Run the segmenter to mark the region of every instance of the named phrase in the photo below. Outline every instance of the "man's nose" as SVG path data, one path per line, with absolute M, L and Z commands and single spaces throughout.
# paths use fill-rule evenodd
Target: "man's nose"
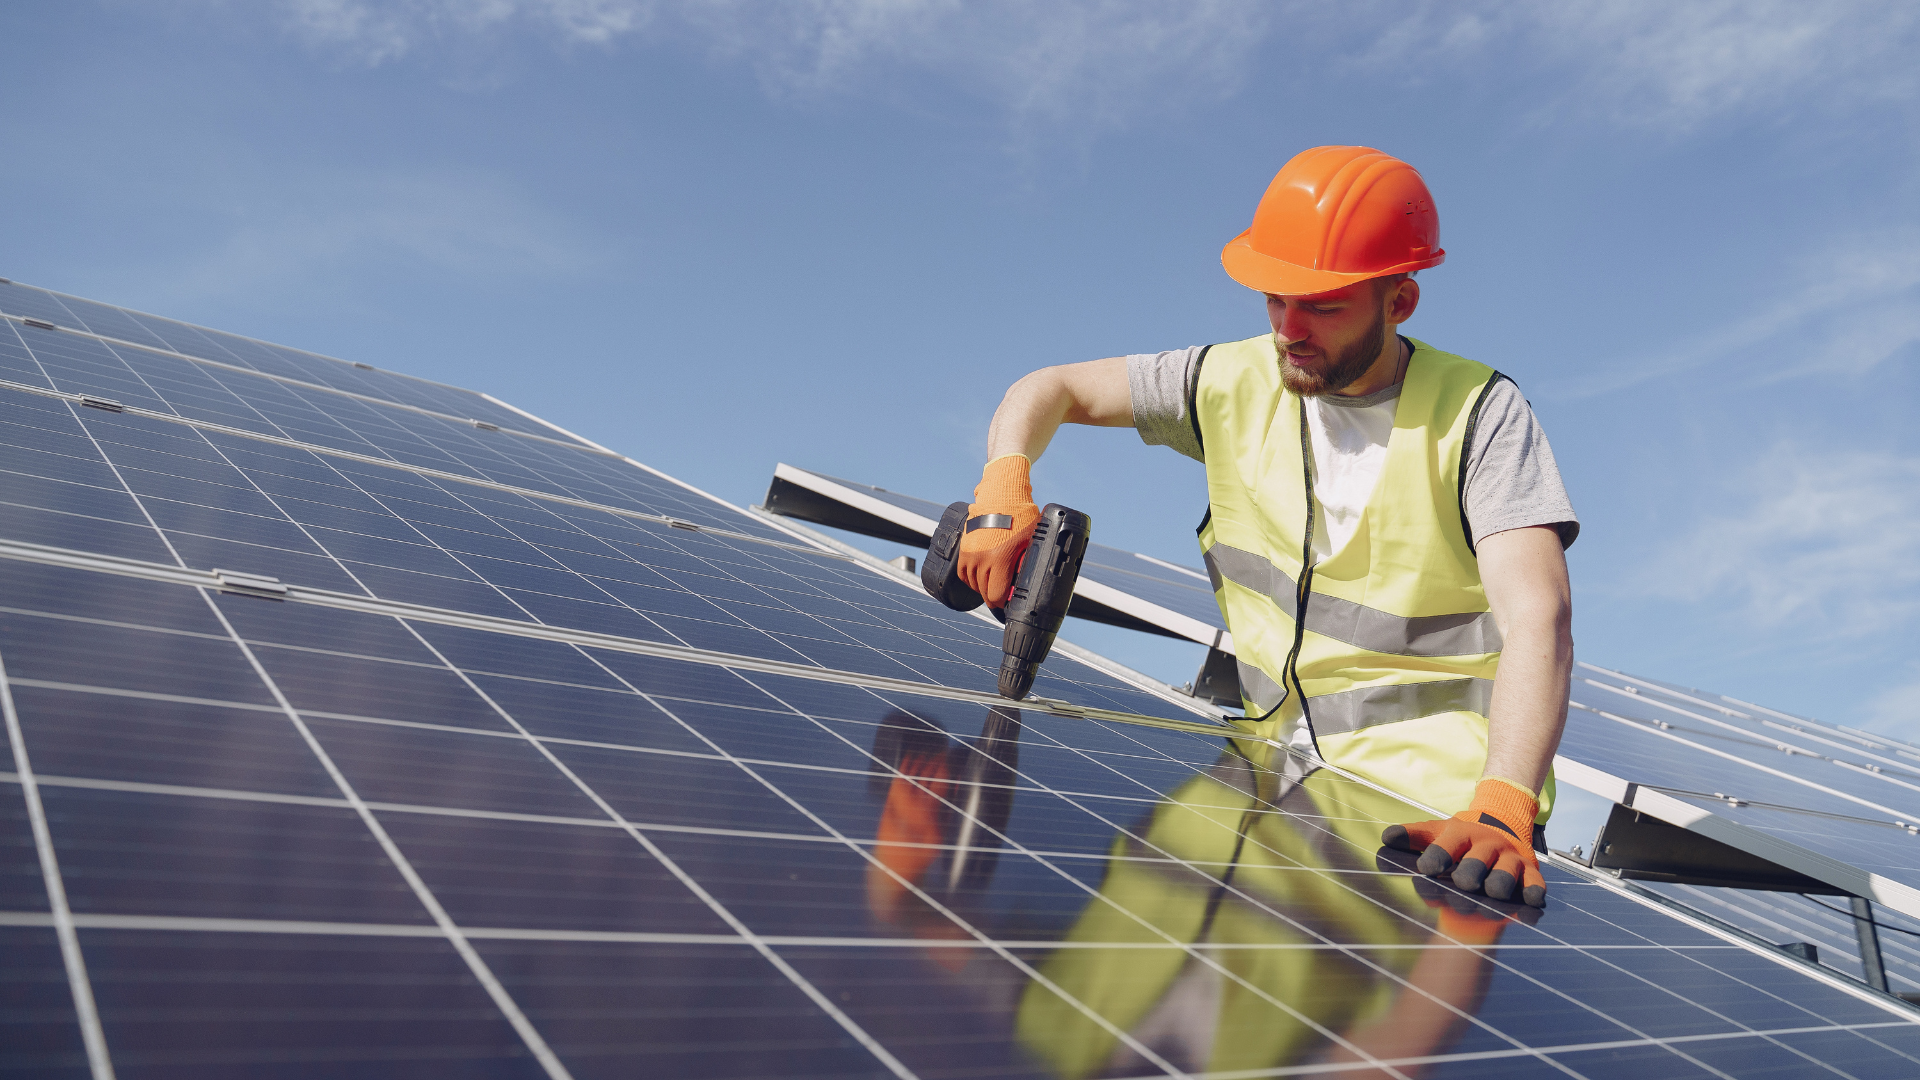
M 1280 309 L 1275 320 L 1276 333 L 1283 344 L 1293 344 L 1304 340 L 1309 337 L 1311 332 L 1301 311 L 1292 305 L 1279 305 Z

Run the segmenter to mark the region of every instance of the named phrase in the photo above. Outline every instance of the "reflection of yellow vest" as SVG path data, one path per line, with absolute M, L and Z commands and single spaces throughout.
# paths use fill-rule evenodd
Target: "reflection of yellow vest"
M 1145 841 L 1116 837 L 1100 892 L 1039 968 L 1043 978 L 1081 1003 L 1070 1004 L 1038 982 L 1028 984 L 1017 1012 L 1016 1033 L 1024 1046 L 1063 1079 L 1076 1080 L 1130 1064 L 1115 1028 L 1171 1057 L 1181 1045 L 1191 1054 L 1174 1064 L 1192 1071 L 1266 1070 L 1302 1063 L 1328 1047 L 1327 1035 L 1375 1019 L 1391 1006 L 1399 986 L 1379 969 L 1404 974 L 1420 956 L 1415 946 L 1431 942 L 1433 914 L 1407 875 L 1383 875 L 1364 853 L 1378 845 L 1380 822 L 1405 815 L 1405 804 L 1324 770 L 1275 791 L 1278 775 L 1229 754 L 1213 769 L 1181 785 L 1135 830 Z M 1178 945 L 1200 943 L 1230 977 L 1192 960 Z M 1366 962 L 1326 942 L 1367 943 Z M 1267 765 L 1286 753 L 1254 747 L 1251 751 Z M 1155 1071 L 1134 1061 L 1121 1074 Z M 1081 1005 L 1112 1027 L 1089 1021 Z
M 1267 734 L 1282 735 L 1303 715 L 1324 759 L 1446 813 L 1466 809 L 1485 762 L 1488 706 L 1502 642 L 1486 600 L 1463 512 L 1462 459 L 1485 390 L 1499 376 L 1487 366 L 1415 342 L 1379 481 L 1352 539 L 1323 563 L 1311 563 L 1314 504 L 1304 400 L 1284 389 L 1274 339 L 1264 336 L 1211 347 L 1204 356 L 1193 407 L 1206 459 L 1211 514 L 1200 532 L 1204 557 L 1234 642 L 1246 709 Z M 1538 820 L 1545 821 L 1553 796 L 1549 777 Z

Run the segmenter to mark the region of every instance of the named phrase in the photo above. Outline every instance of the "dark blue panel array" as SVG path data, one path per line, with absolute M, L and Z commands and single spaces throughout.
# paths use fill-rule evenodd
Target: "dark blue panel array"
M 0 1064 L 23 1075 L 153 1077 L 1111 1076 L 1348 1074 L 1355 1065 L 1428 1076 L 1884 1076 L 1920 1074 L 1920 1031 L 1902 1004 L 1850 991 L 1791 960 L 1680 920 L 1618 887 L 1554 866 L 1546 911 L 1513 910 L 1414 876 L 1377 838 L 1412 807 L 1259 743 L 990 703 L 998 630 L 838 556 L 637 519 L 385 465 L 12 390 L 0 397 L 0 540 L 274 576 L 304 586 L 440 609 L 406 616 L 211 592 L 131 567 L 122 575 L 55 565 L 0 547 L 0 647 L 13 763 L 0 786 Z M 1056 656 L 1035 691 L 1049 699 L 1192 723 L 1200 716 L 1084 664 Z M 675 648 L 671 656 L 527 634 L 574 629 Z M 331 416 L 342 431 L 373 440 L 394 417 Z M 475 629 L 462 614 L 512 619 L 525 633 Z M 709 520 L 758 524 L 715 502 Z M 179 414 L 185 393 L 151 398 Z
M 357 394 L 564 439 L 561 435 L 473 392 L 357 365 L 15 283 L 0 284 L 0 312 L 31 318 L 146 347 Z M 125 366 L 154 365 L 152 371 L 177 372 L 181 369 L 148 351 L 68 344 L 67 348 L 86 355 L 119 357 Z M 205 377 L 218 378 L 216 369 L 204 368 Z M 107 364 L 108 369 L 120 369 L 123 364 Z
M 778 535 L 765 524 L 604 453 L 475 428 L 469 424 L 294 387 L 250 375 L 226 373 L 177 358 L 106 345 L 89 337 L 6 322 L 0 324 L 0 376 L 23 384 L 106 398 L 118 403 L 388 461 L 403 467 L 436 470 L 631 511 L 668 516 L 756 535 Z
M 1583 665 L 1573 681 L 1573 709 L 1560 753 L 1628 781 L 1655 788 L 1794 845 L 1915 888 L 1920 888 L 1920 770 L 1891 744 L 1880 744 L 1807 720 L 1791 720 L 1638 679 Z
M 1805 943 L 1815 946 L 1817 962 L 1851 978 L 1862 978 L 1863 970 L 1859 944 L 1859 929 L 1846 897 L 1816 896 L 1683 885 L 1649 884 L 1652 889 L 1758 937 L 1778 944 Z M 1891 989 L 1903 994 L 1920 994 L 1920 921 L 1876 903 L 1868 912 L 1878 941 L 1883 968 Z

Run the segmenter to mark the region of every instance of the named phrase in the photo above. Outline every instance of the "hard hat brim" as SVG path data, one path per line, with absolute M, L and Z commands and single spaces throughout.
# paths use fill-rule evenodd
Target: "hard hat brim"
M 1431 256 L 1376 270 L 1352 273 L 1312 269 L 1266 255 L 1252 248 L 1249 228 L 1223 247 L 1221 259 L 1226 273 L 1236 282 L 1262 293 L 1285 295 L 1309 295 L 1336 290 L 1364 280 L 1436 266 L 1445 260 L 1445 250 L 1436 250 Z

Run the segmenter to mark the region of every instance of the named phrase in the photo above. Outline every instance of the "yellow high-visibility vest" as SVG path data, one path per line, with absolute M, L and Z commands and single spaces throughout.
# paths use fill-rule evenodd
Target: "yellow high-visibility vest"
M 1264 735 L 1284 738 L 1302 718 L 1322 759 L 1448 814 L 1466 809 L 1485 764 L 1489 704 L 1502 638 L 1488 606 L 1466 522 L 1462 463 L 1482 398 L 1498 374 L 1488 366 L 1414 342 L 1379 480 L 1352 539 L 1325 561 L 1314 563 L 1309 529 L 1317 529 L 1304 399 L 1284 389 L 1274 338 L 1264 335 L 1207 349 L 1195 389 L 1193 415 L 1205 456 L 1210 507 L 1199 533 L 1206 567 L 1234 642 L 1245 708 Z M 1540 823 L 1550 813 L 1554 784 L 1550 775 L 1540 797 Z

